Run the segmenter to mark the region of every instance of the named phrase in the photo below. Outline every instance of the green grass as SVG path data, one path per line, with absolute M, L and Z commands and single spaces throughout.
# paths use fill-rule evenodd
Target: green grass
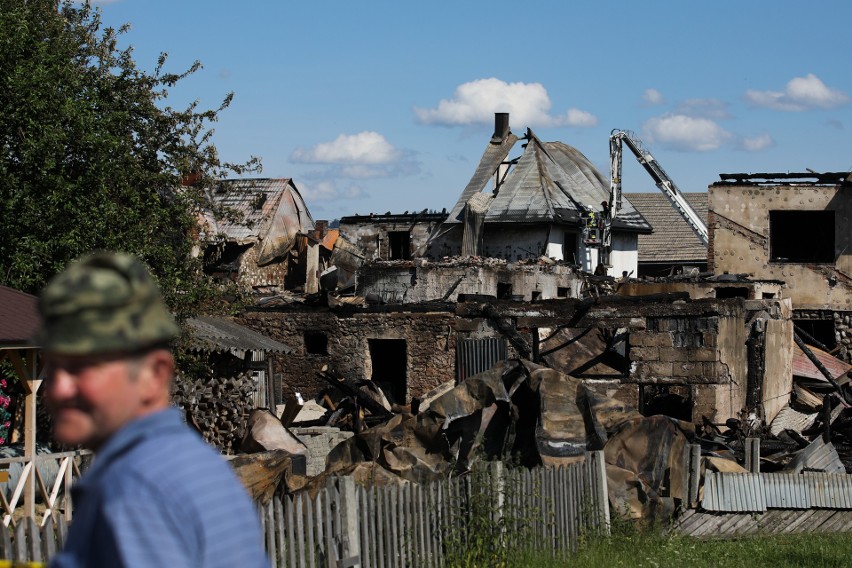
M 736 568 L 741 566 L 751 568 L 769 567 L 774 568 L 799 567 L 833 567 L 852 566 L 852 534 L 809 534 L 749 537 L 750 538 L 701 540 L 690 537 L 668 536 L 648 531 L 644 533 L 626 534 L 592 540 L 582 545 L 575 554 L 564 560 L 558 561 L 534 555 L 522 564 L 525 568 L 552 568 L 567 566 L 574 568 L 593 567 L 668 568 Z

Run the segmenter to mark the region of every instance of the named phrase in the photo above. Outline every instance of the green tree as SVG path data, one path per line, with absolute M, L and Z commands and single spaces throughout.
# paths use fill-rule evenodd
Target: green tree
M 137 68 L 130 48 L 120 50 L 117 44 L 127 25 L 118 30 L 102 26 L 98 9 L 54 0 L 0 0 L 0 235 L 0 283 L 36 294 L 49 278 L 76 257 L 95 249 L 123 250 L 137 254 L 147 262 L 157 276 L 173 308 L 182 315 L 192 312 L 208 291 L 197 262 L 189 254 L 197 236 L 196 213 L 205 203 L 202 188 L 229 174 L 260 169 L 255 157 L 245 164 L 222 163 L 211 140 L 210 125 L 231 101 L 229 94 L 218 109 L 200 110 L 197 102 L 182 110 L 167 106 L 168 89 L 201 67 L 198 62 L 182 74 L 165 72 L 166 54 L 161 54 L 153 73 Z M 196 182 L 190 186 L 180 184 L 189 178 Z

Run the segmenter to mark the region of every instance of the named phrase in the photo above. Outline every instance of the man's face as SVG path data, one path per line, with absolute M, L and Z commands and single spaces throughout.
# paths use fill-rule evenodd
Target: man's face
M 95 450 L 104 444 L 109 438 L 126 424 L 143 413 L 144 389 L 138 376 L 145 362 L 112 356 L 72 356 L 55 354 L 47 356 L 47 378 L 44 394 L 46 403 L 53 416 L 54 439 L 68 445 L 80 445 Z

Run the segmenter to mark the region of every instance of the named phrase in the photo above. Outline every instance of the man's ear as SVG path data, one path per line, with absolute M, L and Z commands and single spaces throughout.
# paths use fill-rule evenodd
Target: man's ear
M 147 354 L 144 369 L 145 392 L 144 395 L 147 400 L 156 403 L 164 401 L 168 403 L 169 394 L 175 365 L 173 356 L 168 350 L 160 349 Z

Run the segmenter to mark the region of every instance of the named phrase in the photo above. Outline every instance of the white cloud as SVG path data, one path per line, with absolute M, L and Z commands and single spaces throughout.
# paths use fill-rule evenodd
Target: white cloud
M 759 151 L 775 145 L 774 139 L 768 134 L 764 134 L 759 136 L 743 138 L 742 143 L 743 150 L 751 151 Z
M 818 77 L 811 73 L 804 77 L 796 77 L 788 82 L 784 92 L 747 90 L 744 98 L 752 104 L 777 110 L 790 111 L 803 111 L 815 108 L 828 109 L 837 107 L 848 103 L 851 98 L 840 90 L 829 88 Z
M 675 149 L 693 151 L 707 151 L 717 149 L 731 138 L 731 134 L 710 119 L 692 117 L 680 114 L 668 114 L 663 116 L 650 119 L 643 126 L 649 142 L 661 144 Z
M 413 108 L 420 123 L 452 126 L 457 125 L 492 124 L 496 112 L 508 112 L 512 123 L 526 127 L 541 126 L 545 127 L 560 126 L 589 126 L 597 123 L 597 118 L 587 112 L 571 108 L 564 116 L 552 116 L 550 112 L 552 105 L 546 89 L 539 83 L 508 83 L 496 78 L 486 78 L 465 83 L 457 87 L 451 99 L 442 99 L 436 108 Z
M 369 130 L 353 135 L 340 134 L 334 141 L 321 143 L 309 149 L 299 148 L 294 151 L 290 157 L 291 161 L 299 163 L 349 164 L 366 164 L 371 165 L 392 163 L 400 158 L 400 152 L 380 134 Z
M 598 119 L 590 113 L 574 108 L 570 108 L 567 113 L 566 117 L 567 121 L 567 125 L 578 127 L 590 127 L 598 125 Z
M 660 105 L 665 102 L 664 98 L 661 92 L 656 89 L 650 88 L 646 89 L 643 95 L 643 100 L 649 105 Z
M 728 104 L 717 99 L 687 99 L 678 105 L 675 113 L 695 117 L 700 117 L 712 119 L 727 119 L 731 116 L 727 109 Z
M 325 180 L 310 184 L 300 184 L 300 193 L 307 202 L 317 201 L 324 202 L 333 201 L 341 199 L 354 199 L 368 196 L 360 187 L 352 185 L 342 189 L 338 188 L 332 181 Z

